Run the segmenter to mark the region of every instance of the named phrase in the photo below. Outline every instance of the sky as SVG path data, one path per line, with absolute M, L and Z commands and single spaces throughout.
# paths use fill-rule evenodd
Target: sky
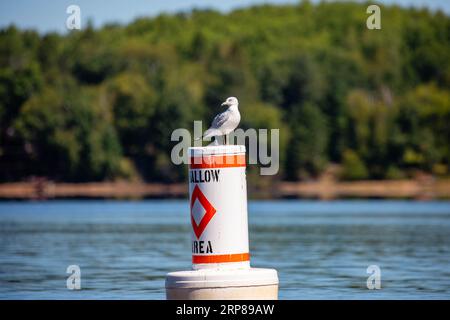
M 164 12 L 171 13 L 189 10 L 193 8 L 210 8 L 225 12 L 235 9 L 252 5 L 266 3 L 276 4 L 297 3 L 299 0 L 230 0 L 224 1 L 212 0 L 98 0 L 12 0 L 0 0 L 0 29 L 13 24 L 23 29 L 35 29 L 42 33 L 54 31 L 66 32 L 65 22 L 68 16 L 65 9 L 70 5 L 74 4 L 79 6 L 81 10 L 81 19 L 83 28 L 83 21 L 91 20 L 96 28 L 107 23 L 117 23 L 126 24 L 138 17 L 147 16 L 154 16 Z M 440 9 L 450 15 L 450 0 L 378 0 L 373 2 L 388 4 L 397 4 L 403 6 L 427 7 L 433 10 Z M 311 2 L 319 2 L 317 0 Z

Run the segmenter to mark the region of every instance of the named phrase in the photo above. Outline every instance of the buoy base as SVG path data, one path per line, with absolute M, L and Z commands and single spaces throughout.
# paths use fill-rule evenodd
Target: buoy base
M 196 288 L 176 289 L 166 288 L 166 296 L 167 300 L 278 300 L 278 285 L 270 285 L 268 286 L 235 287 L 221 288 L 206 288 L 202 289 Z
M 207 269 L 187 271 L 181 271 L 168 273 L 166 279 L 166 299 L 171 300 L 262 300 L 266 299 L 271 300 L 278 300 L 278 280 L 277 271 L 273 269 L 249 268 L 247 269 L 224 270 L 218 269 Z

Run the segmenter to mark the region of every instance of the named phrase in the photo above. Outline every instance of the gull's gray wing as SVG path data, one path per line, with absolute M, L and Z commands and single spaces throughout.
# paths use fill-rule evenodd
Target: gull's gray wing
M 230 115 L 231 114 L 227 111 L 225 111 L 215 116 L 215 117 L 210 128 L 214 129 L 218 129 L 229 119 Z
M 222 133 L 220 129 L 226 122 L 230 117 L 230 112 L 227 110 L 215 116 L 209 129 L 204 132 L 203 138 L 205 139 L 209 138 L 213 136 L 218 136 L 222 135 Z

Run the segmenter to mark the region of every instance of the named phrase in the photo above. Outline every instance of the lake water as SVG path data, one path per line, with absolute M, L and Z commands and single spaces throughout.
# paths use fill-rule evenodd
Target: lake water
M 254 201 L 249 203 L 250 243 L 253 266 L 277 268 L 280 280 L 280 299 L 450 299 L 450 202 L 380 201 L 345 201 L 325 202 L 293 201 Z M 190 269 L 190 224 L 187 201 L 63 201 L 41 202 L 0 202 L 0 299 L 165 299 L 164 285 L 165 274 L 170 271 Z M 66 289 L 66 267 L 77 264 L 81 269 L 81 290 L 73 291 Z M 369 265 L 378 265 L 381 270 L 381 290 L 368 290 L 366 284 L 367 276 L 366 270 Z

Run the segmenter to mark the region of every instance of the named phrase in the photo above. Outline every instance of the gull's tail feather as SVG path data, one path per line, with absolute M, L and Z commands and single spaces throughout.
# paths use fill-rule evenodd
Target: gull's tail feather
M 207 139 L 212 137 L 221 135 L 221 132 L 219 130 L 215 129 L 210 129 L 206 130 L 203 136 L 203 139 Z

